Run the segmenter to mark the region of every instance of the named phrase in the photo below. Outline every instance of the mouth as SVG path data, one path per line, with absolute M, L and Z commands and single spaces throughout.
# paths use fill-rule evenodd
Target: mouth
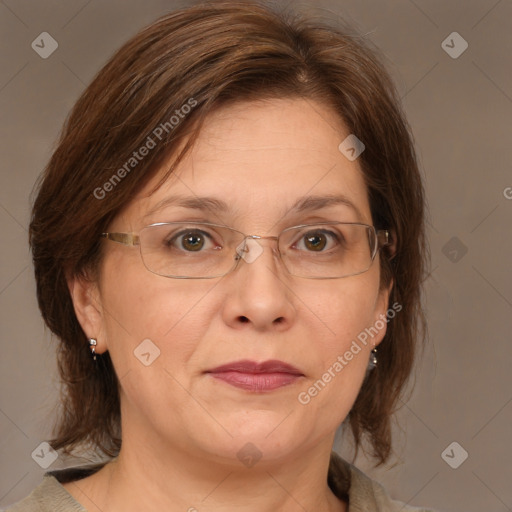
M 271 360 L 260 363 L 247 360 L 241 360 L 217 367 L 206 372 L 213 377 L 235 387 L 254 392 L 261 392 L 270 391 L 293 384 L 305 376 L 302 372 L 293 366 L 278 360 Z

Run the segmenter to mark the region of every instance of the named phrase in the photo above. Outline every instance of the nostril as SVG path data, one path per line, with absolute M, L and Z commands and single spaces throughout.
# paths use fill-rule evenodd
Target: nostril
M 242 323 L 248 323 L 249 321 L 249 319 L 247 317 L 243 316 L 239 317 L 239 318 Z

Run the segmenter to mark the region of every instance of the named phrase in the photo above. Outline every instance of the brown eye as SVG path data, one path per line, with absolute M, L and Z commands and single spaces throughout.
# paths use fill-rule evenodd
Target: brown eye
M 327 243 L 326 238 L 324 234 L 311 234 L 304 237 L 305 245 L 309 250 L 316 251 L 322 251 L 325 247 Z
M 211 235 L 202 230 L 194 229 L 180 230 L 178 233 L 170 234 L 163 239 L 163 246 L 169 249 L 187 252 L 202 252 L 203 249 L 208 249 L 207 245 L 208 241 L 213 242 Z
M 319 253 L 330 251 L 330 250 L 339 248 L 341 242 L 340 237 L 341 235 L 329 230 L 321 229 L 314 229 L 316 230 L 311 230 L 303 234 L 297 243 L 296 248 L 300 250 L 312 253 L 314 252 Z
M 200 251 L 203 247 L 205 243 L 204 235 L 192 232 L 185 235 L 181 236 L 181 242 L 182 248 L 188 251 Z

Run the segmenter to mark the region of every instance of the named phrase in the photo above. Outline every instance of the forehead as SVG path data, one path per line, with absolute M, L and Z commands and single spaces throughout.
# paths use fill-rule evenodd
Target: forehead
M 218 109 L 207 119 L 193 147 L 166 182 L 154 193 L 148 194 L 160 177 L 156 177 L 135 199 L 126 212 L 132 223 L 138 219 L 163 221 L 168 210 L 200 206 L 201 198 L 207 197 L 215 201 L 203 201 L 205 208 L 225 218 L 256 219 L 259 223 L 270 222 L 294 212 L 303 214 L 308 208 L 302 208 L 305 204 L 312 210 L 322 205 L 346 217 L 340 220 L 371 222 L 366 186 L 357 160 L 351 162 L 339 151 L 338 146 L 349 134 L 339 117 L 330 109 L 316 102 L 300 99 L 277 99 L 231 105 Z M 327 203 L 318 199 L 327 196 L 331 198 Z

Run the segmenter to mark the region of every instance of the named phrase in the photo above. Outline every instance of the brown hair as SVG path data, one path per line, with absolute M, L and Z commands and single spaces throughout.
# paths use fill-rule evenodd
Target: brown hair
M 83 445 L 115 457 L 121 444 L 118 382 L 108 352 L 92 361 L 87 340 L 76 317 L 65 276 L 93 276 L 101 259 L 100 234 L 171 155 L 176 156 L 166 178 L 192 145 L 204 119 L 214 109 L 227 103 L 266 98 L 299 97 L 320 101 L 338 113 L 348 130 L 364 142 L 366 148 L 359 158 L 368 191 L 374 227 L 392 230 L 397 247 L 394 257 L 384 248 L 380 257 L 382 287 L 394 279 L 389 304 L 398 303 L 404 308 L 388 325 L 387 333 L 379 347 L 377 368 L 366 379 L 347 420 L 355 439 L 356 453 L 366 435 L 372 443 L 372 455 L 382 464 L 391 455 L 391 416 L 411 372 L 418 340 L 424 341 L 426 330 L 420 295 L 427 259 L 424 226 L 424 193 L 410 133 L 396 91 L 375 50 L 349 30 L 306 19 L 295 14 L 276 13 L 264 5 L 250 2 L 212 2 L 170 13 L 141 31 L 114 55 L 79 98 L 65 124 L 58 145 L 41 178 L 30 226 L 30 242 L 33 254 L 39 306 L 46 323 L 59 339 L 59 369 L 63 383 L 62 409 L 51 445 L 68 453 Z M 148 143 L 148 136 L 157 144 L 143 158 L 132 161 L 134 151 Z M 163 126 L 160 136 L 157 142 L 154 129 Z M 178 124 L 169 120 L 179 115 Z M 175 154 L 183 141 L 183 150 Z

